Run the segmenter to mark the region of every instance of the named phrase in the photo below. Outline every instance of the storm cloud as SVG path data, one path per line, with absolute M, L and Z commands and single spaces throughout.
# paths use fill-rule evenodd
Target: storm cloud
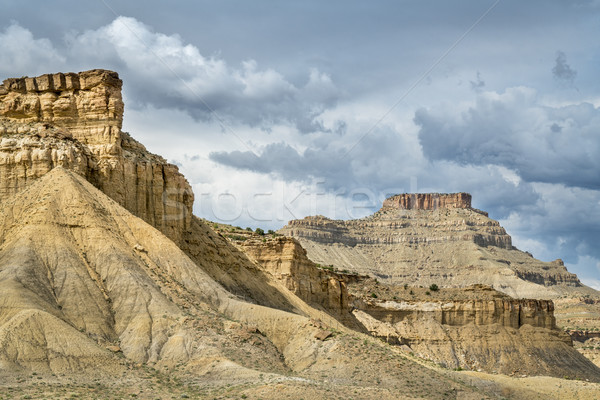
M 589 103 L 583 103 L 554 107 L 541 104 L 534 89 L 525 87 L 507 88 L 503 93 L 487 92 L 479 94 L 475 102 L 462 112 L 457 113 L 420 109 L 415 114 L 414 121 L 419 127 L 419 139 L 425 155 L 430 159 L 454 161 L 462 165 L 497 165 L 518 171 L 519 176 L 526 181 L 563 184 L 562 185 L 600 190 L 600 142 L 598 138 L 600 127 L 600 109 Z
M 561 51 L 558 51 L 556 56 L 555 63 L 554 67 L 552 68 L 552 72 L 555 78 L 558 80 L 566 82 L 572 85 L 577 75 L 577 72 L 571 68 L 567 61 L 565 53 Z

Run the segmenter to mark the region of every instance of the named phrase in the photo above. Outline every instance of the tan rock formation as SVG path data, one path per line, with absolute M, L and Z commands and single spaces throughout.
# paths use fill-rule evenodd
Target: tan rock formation
M 248 240 L 241 243 L 240 247 L 249 258 L 258 263 L 270 274 L 283 283 L 287 289 L 309 304 L 323 308 L 346 324 L 350 316 L 348 299 L 347 284 L 353 277 L 319 268 L 307 258 L 306 252 L 295 239 L 284 237 L 276 237 L 268 240 Z
M 175 166 L 167 163 L 163 158 L 149 153 L 143 146 L 121 130 L 123 117 L 123 103 L 121 95 L 122 82 L 114 71 L 92 70 L 79 73 L 53 74 L 30 78 L 6 79 L 0 87 L 0 132 L 4 149 L 0 155 L 0 181 L 2 186 L 1 199 L 18 191 L 47 172 L 55 165 L 72 168 L 126 208 L 161 230 L 177 242 L 181 242 L 184 233 L 190 228 L 192 215 L 193 194 L 188 183 Z M 61 140 L 67 140 L 63 145 L 57 144 Z M 72 147 L 73 140 L 79 143 Z
M 376 319 L 394 324 L 407 320 L 414 322 L 425 319 L 432 320 L 444 325 L 457 326 L 465 326 L 471 324 L 477 326 L 497 324 L 506 327 L 517 329 L 526 324 L 538 328 L 556 329 L 555 319 L 553 314 L 554 308 L 552 301 L 544 300 L 522 299 L 502 298 L 483 300 L 479 299 L 461 300 L 449 300 L 441 302 L 413 301 L 365 301 L 352 303 L 358 308 L 365 311 Z M 567 334 L 565 341 L 569 342 Z
M 383 208 L 393 208 L 411 210 L 432 210 L 440 208 L 471 208 L 471 195 L 467 193 L 454 193 L 450 194 L 430 193 L 406 193 L 402 194 L 396 195 L 386 199 L 383 204 Z
M 515 297 L 551 299 L 570 294 L 578 296 L 585 295 L 598 296 L 597 292 L 582 285 L 574 274 L 569 273 L 561 262 L 542 262 L 513 247 L 511 238 L 497 221 L 489 218 L 486 213 L 470 208 L 470 196 L 465 193 L 447 195 L 432 194 L 398 195 L 386 200 L 382 209 L 371 216 L 356 220 L 332 220 L 319 216 L 290 221 L 279 233 L 296 238 L 306 250 L 309 258 L 318 263 L 369 275 L 389 283 L 427 286 L 434 284 L 444 287 L 463 287 L 475 284 L 486 284 Z
M 514 299 L 487 286 L 477 285 L 462 289 L 444 289 L 432 291 L 425 288 L 392 286 L 369 281 L 349 285 L 353 314 L 372 334 L 390 343 L 409 347 L 414 353 L 448 367 L 509 374 L 532 374 L 576 377 L 569 374 L 577 370 L 586 375 L 586 379 L 594 379 L 596 368 L 574 348 L 569 335 L 556 326 L 553 302 L 548 300 Z M 572 367 L 564 368 L 568 364 Z

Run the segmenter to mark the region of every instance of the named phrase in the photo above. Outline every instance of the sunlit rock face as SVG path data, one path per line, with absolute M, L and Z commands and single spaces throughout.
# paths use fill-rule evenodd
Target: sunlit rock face
M 191 187 L 176 166 L 167 163 L 162 157 L 149 153 L 145 147 L 121 130 L 122 126 L 124 106 L 121 94 L 122 82 L 117 73 L 112 71 L 96 69 L 77 73 L 66 73 L 48 74 L 35 77 L 14 78 L 6 79 L 0 87 L 0 167 L 1 181 L 0 194 L 3 199 L 17 192 L 58 165 L 75 171 L 84 176 L 96 186 L 127 209 L 156 227 L 179 243 L 191 224 L 193 197 Z

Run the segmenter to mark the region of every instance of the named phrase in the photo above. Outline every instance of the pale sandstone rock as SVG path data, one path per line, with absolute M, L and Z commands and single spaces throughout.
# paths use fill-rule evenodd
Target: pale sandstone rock
M 22 146 L 23 138 L 13 145 L 20 149 L 14 154 L 13 149 L 8 149 L 0 159 L 3 190 L 0 201 L 6 196 L 18 191 L 56 165 L 75 170 L 126 208 L 161 230 L 173 240 L 180 243 L 191 225 L 193 198 L 191 187 L 175 166 L 167 163 L 163 158 L 152 154 L 126 133 L 121 131 L 124 107 L 121 95 L 122 82 L 115 72 L 103 70 L 92 70 L 79 73 L 48 74 L 33 78 L 6 79 L 0 87 L 0 122 L 3 126 L 1 136 L 9 141 L 16 134 L 32 136 L 34 151 Z M 49 142 L 35 138 L 44 127 L 55 138 Z M 57 132 L 72 139 L 62 146 L 58 145 Z M 69 146 L 74 147 L 70 153 Z
M 320 307 L 330 312 L 337 318 L 346 323 L 349 316 L 349 308 L 347 283 L 353 277 L 317 268 L 315 264 L 307 258 L 306 252 L 295 239 L 284 237 L 277 237 L 265 241 L 259 240 L 248 240 L 241 243 L 240 247 L 250 259 L 256 262 L 270 274 L 282 283 L 287 289 L 309 304 Z

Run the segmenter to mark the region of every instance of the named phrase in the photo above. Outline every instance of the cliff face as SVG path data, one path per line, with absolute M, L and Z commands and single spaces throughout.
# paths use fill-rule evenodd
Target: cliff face
M 389 283 L 429 286 L 434 283 L 444 287 L 464 287 L 475 284 L 487 284 L 514 297 L 535 297 L 549 299 L 576 292 L 582 294 L 595 292 L 581 285 L 576 276 L 568 272 L 561 262 L 542 262 L 512 246 L 512 239 L 498 222 L 488 217 L 487 213 L 471 208 L 471 197 L 468 193 L 445 194 L 403 194 L 387 198 L 380 210 L 371 216 L 356 220 L 332 220 L 322 216 L 309 217 L 291 221 L 278 232 L 297 239 L 306 250 L 309 258 L 315 262 L 372 276 Z
M 385 200 L 383 204 L 383 208 L 394 208 L 410 210 L 432 210 L 440 208 L 471 208 L 471 195 L 467 193 L 454 193 L 450 194 L 430 193 L 418 193 L 414 194 L 401 194 L 393 196 Z
M 316 305 L 323 308 L 342 320 L 349 316 L 349 300 L 347 288 L 348 277 L 334 272 L 321 269 L 306 257 L 306 252 L 295 239 L 284 237 L 277 237 L 264 242 L 255 240 L 244 241 L 240 247 L 249 258 L 257 263 L 270 274 L 284 284 L 286 288 L 309 304 Z
M 501 326 L 517 329 L 526 324 L 538 328 L 556 329 L 555 319 L 553 314 L 554 308 L 552 301 L 544 300 L 520 299 L 504 298 L 482 300 L 478 299 L 464 300 L 449 300 L 441 302 L 413 301 L 388 301 L 382 302 L 366 301 L 361 304 L 360 308 L 376 319 L 392 324 L 396 324 L 403 321 L 416 322 L 420 320 L 431 320 L 443 325 L 454 326 L 465 326 L 471 324 L 478 326 L 497 324 Z
M 0 147 L 0 195 L 2 199 L 19 191 L 57 165 L 74 170 L 85 177 L 101 190 L 133 213 L 155 226 L 172 239 L 179 243 L 191 224 L 193 193 L 187 181 L 174 165 L 169 164 L 161 157 L 149 153 L 143 146 L 121 130 L 123 117 L 123 103 L 121 95 L 122 82 L 114 71 L 92 70 L 79 73 L 52 74 L 31 78 L 6 79 L 0 87 L 0 133 L 2 140 Z

